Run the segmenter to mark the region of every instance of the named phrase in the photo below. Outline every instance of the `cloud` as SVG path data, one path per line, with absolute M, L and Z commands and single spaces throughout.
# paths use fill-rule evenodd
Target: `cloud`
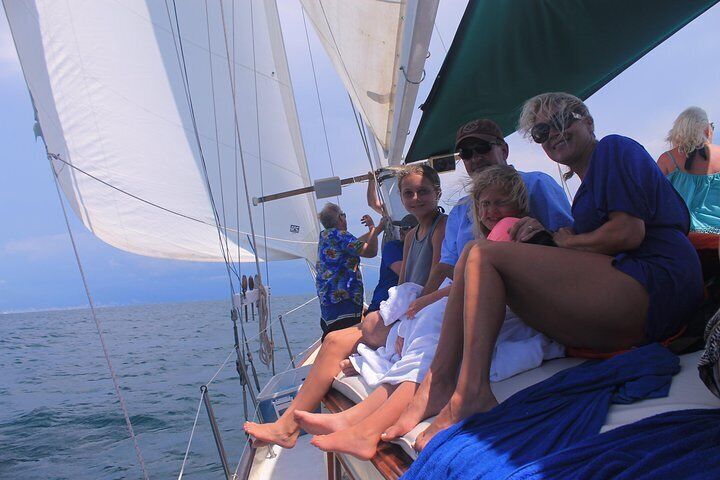
M 11 240 L 2 245 L 0 252 L 6 255 L 20 256 L 28 260 L 33 261 L 45 260 L 56 256 L 60 254 L 64 254 L 69 246 L 69 243 L 67 234 L 53 234 L 26 238 L 18 240 Z

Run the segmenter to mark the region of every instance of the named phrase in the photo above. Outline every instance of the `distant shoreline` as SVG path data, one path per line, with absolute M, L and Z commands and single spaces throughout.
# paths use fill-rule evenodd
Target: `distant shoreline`
M 149 306 L 166 305 L 194 303 L 225 302 L 230 302 L 230 298 L 223 298 L 221 299 L 187 300 L 181 301 L 173 301 L 147 302 L 117 304 L 113 303 L 101 304 L 96 304 L 96 309 L 102 309 Z M 68 311 L 89 310 L 89 305 L 79 305 L 81 306 L 52 307 L 24 308 L 0 311 L 0 316 L 5 315 L 33 313 L 58 312 L 63 311 Z M 275 298 L 300 297 L 306 297 L 315 296 L 314 292 L 303 293 L 279 295 Z

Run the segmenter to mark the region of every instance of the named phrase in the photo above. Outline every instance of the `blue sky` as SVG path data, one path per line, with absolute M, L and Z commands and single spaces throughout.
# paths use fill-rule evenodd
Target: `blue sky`
M 2 148 L 2 172 L 0 182 L 0 312 L 82 306 L 87 303 L 47 161 L 44 157 L 42 145 L 34 141 L 32 109 L 4 14 L 0 13 L 0 144 Z M 720 49 L 720 7 L 716 6 L 640 61 L 590 99 L 588 104 L 595 118 L 598 135 L 621 133 L 637 139 L 656 157 L 666 149 L 664 138 L 675 116 L 688 105 L 701 105 L 718 124 L 720 112 L 720 71 L 717 60 Z M 131 304 L 228 298 L 227 276 L 223 264 L 208 264 L 152 259 L 122 252 L 93 238 L 70 212 L 71 226 L 78 238 L 79 250 L 94 299 L 101 305 Z M 322 129 L 319 124 L 312 74 L 307 67 L 307 50 L 299 7 L 293 2 L 279 2 L 295 89 L 298 94 L 298 107 L 311 174 L 315 178 L 324 177 L 328 166 Z M 330 147 L 342 174 L 364 174 L 367 164 L 352 118 L 346 95 L 317 42 L 311 39 L 326 120 L 330 126 Z M 269 272 L 274 294 L 313 294 L 314 288 L 302 261 L 275 263 Z M 557 176 L 555 168 L 534 145 L 513 134 L 509 139 L 512 161 L 523 170 L 542 170 Z M 445 45 L 449 45 L 464 2 L 443 0 L 437 26 Z M 349 229 L 360 232 L 359 217 L 367 208 L 362 205 L 364 186 L 352 186 L 343 197 L 349 205 L 343 205 L 353 222 Z M 424 99 L 444 54 L 444 49 L 436 36 L 431 44 L 431 56 L 427 67 L 429 80 L 421 86 L 420 100 Z M 374 287 L 377 272 L 369 267 L 366 272 L 367 286 Z

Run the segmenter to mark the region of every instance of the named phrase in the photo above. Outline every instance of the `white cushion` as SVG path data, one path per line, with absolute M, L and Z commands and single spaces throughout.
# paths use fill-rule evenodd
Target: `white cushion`
M 698 376 L 697 363 L 702 351 L 680 356 L 681 371 L 674 377 L 668 397 L 641 401 L 626 405 L 611 405 L 602 432 L 658 414 L 675 410 L 706 408 L 720 408 L 720 400 L 707 389 Z M 580 364 L 585 360 L 574 358 L 563 358 L 546 362 L 540 367 L 490 385 L 498 401 L 502 402 L 515 393 L 529 386 L 540 382 L 560 371 Z M 371 390 L 359 376 L 346 377 L 341 374 L 333 382 L 333 387 L 353 401 L 357 403 L 367 397 Z M 410 432 L 395 442 L 414 459 L 418 456 L 412 447 L 418 434 L 428 427 L 432 418 L 420 424 Z

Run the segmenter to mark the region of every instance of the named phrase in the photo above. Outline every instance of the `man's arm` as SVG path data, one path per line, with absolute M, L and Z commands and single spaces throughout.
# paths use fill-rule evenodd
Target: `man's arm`
M 560 228 L 572 226 L 573 221 L 569 202 L 565 193 L 555 180 L 547 174 L 540 172 L 520 172 L 527 188 L 530 212 L 530 216 L 536 219 L 541 223 L 543 227 L 551 231 L 556 231 Z

